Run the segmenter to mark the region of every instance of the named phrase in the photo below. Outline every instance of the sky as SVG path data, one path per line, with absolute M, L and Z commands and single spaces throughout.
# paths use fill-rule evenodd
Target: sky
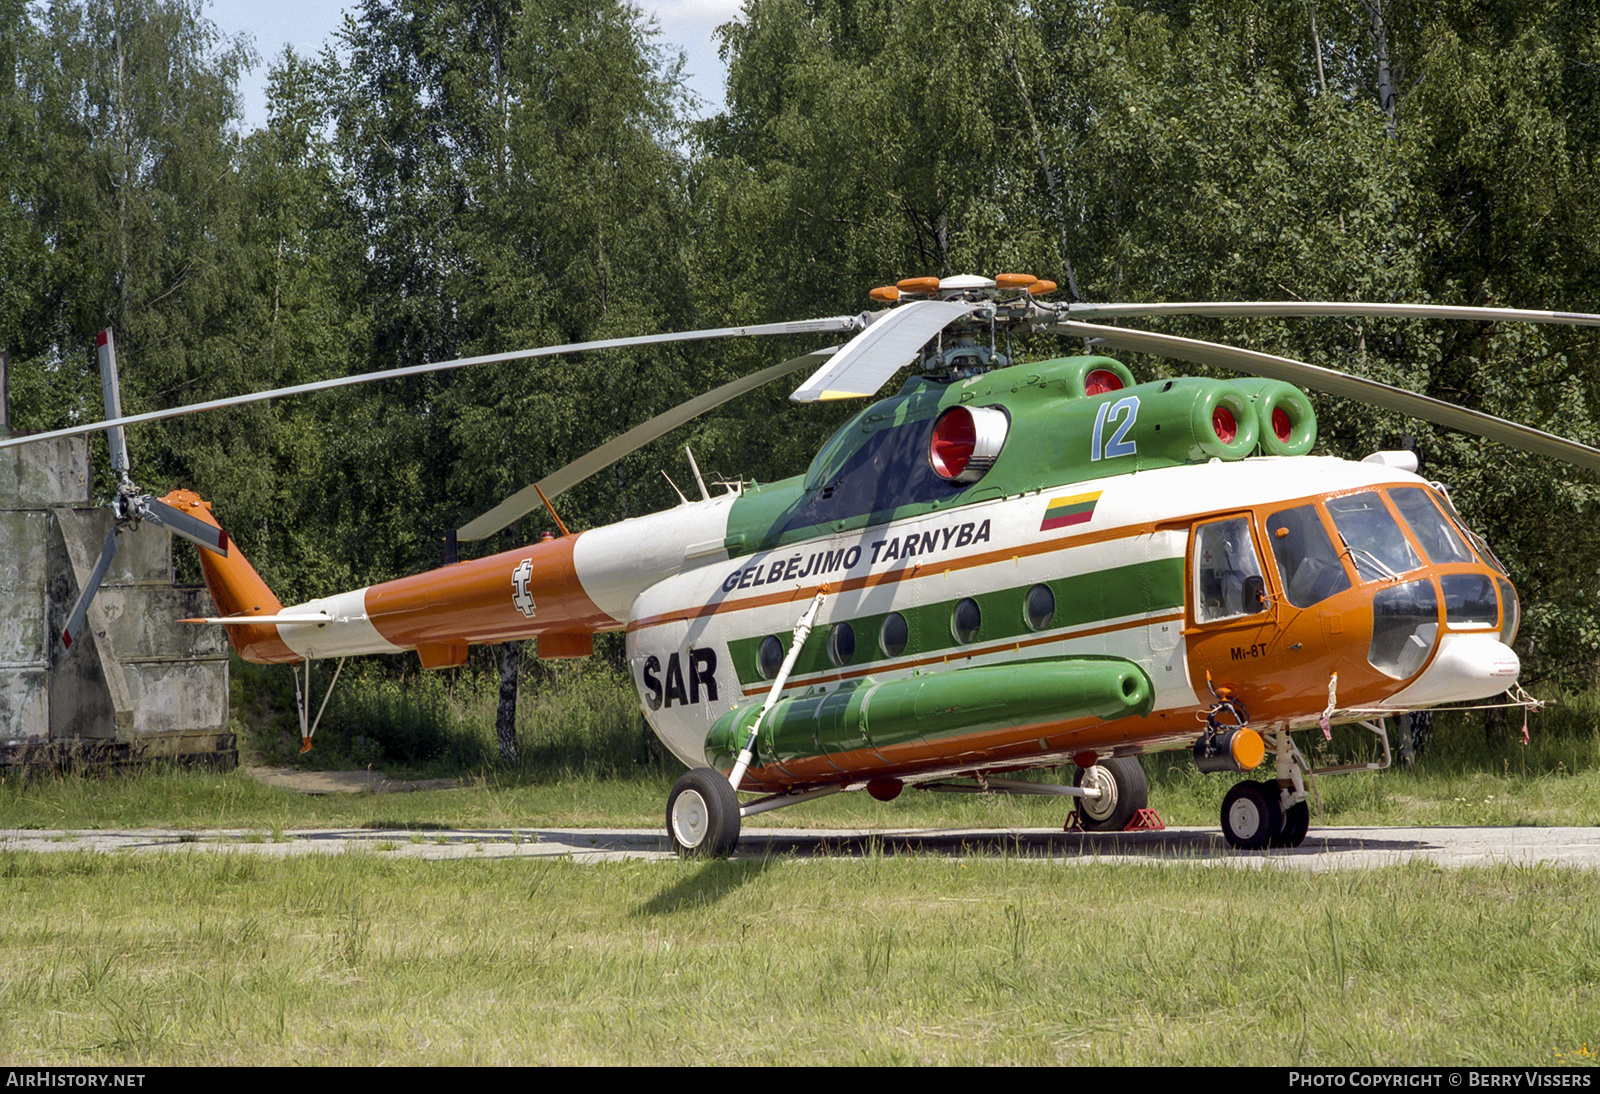
M 326 0 L 210 0 L 203 12 L 227 38 L 249 33 L 260 60 L 255 70 L 242 76 L 240 87 L 246 132 L 266 124 L 265 84 L 267 68 L 287 44 L 303 55 L 314 56 L 329 43 L 348 6 Z M 686 83 L 701 102 L 700 115 L 712 114 L 722 105 L 724 70 L 712 35 L 716 27 L 735 18 L 741 9 L 740 0 L 634 0 L 637 6 L 657 20 L 662 45 L 681 50 L 686 57 Z

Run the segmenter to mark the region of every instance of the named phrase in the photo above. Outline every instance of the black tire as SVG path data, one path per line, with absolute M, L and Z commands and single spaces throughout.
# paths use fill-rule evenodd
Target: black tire
M 1282 829 L 1268 842 L 1271 847 L 1294 848 L 1300 846 L 1307 836 L 1309 829 L 1309 802 L 1300 800 L 1284 812 Z
M 1245 780 L 1233 786 L 1225 797 L 1221 810 L 1221 826 L 1227 842 L 1235 848 L 1253 850 L 1267 847 L 1283 828 L 1283 817 L 1277 785 Z
M 740 830 L 740 807 L 736 793 L 726 777 L 712 768 L 697 768 L 686 773 L 678 780 L 669 796 L 666 812 L 667 831 L 675 851 L 682 857 L 727 857 L 737 848 Z
M 1091 768 L 1075 768 L 1073 784 L 1076 788 L 1090 783 L 1105 792 L 1096 802 L 1082 797 L 1076 799 L 1076 809 L 1081 826 L 1085 831 L 1122 831 L 1140 809 L 1148 806 L 1148 784 L 1138 760 L 1130 757 L 1104 759 Z

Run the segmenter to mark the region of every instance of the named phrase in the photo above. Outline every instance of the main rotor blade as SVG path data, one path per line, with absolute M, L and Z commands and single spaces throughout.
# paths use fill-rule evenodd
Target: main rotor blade
M 1083 317 L 1108 318 L 1186 315 L 1236 317 L 1344 317 L 1446 319 L 1523 322 L 1583 326 L 1600 326 L 1600 315 L 1516 309 L 1436 305 L 1342 302 L 1283 302 L 1106 303 L 1072 303 L 1059 306 L 1057 314 L 1070 318 Z
M 923 346 L 947 326 L 974 311 L 973 304 L 943 301 L 919 301 L 879 314 L 867 328 L 848 342 L 825 367 L 818 370 L 790 395 L 791 401 L 802 402 L 872 396 L 901 368 L 914 360 Z
M 1194 339 L 1071 321 L 1057 321 L 1044 327 L 1054 332 L 1100 339 L 1113 346 L 1285 381 L 1328 394 L 1360 401 L 1468 433 L 1479 435 L 1521 450 L 1557 459 L 1593 471 L 1600 471 L 1600 450 L 1508 421 L 1385 384 L 1299 361 Z
M 540 506 L 539 491 L 551 500 L 653 440 L 736 397 L 805 367 L 819 364 L 839 351 L 836 346 L 788 360 L 723 385 L 675 407 L 639 425 L 559 469 L 540 481 L 507 498 L 494 508 L 457 530 L 457 542 L 469 542 L 483 539 L 501 530 Z
M 63 646 L 68 648 L 72 646 L 75 635 L 79 634 L 91 602 L 118 551 L 117 539 L 121 527 L 114 525 L 107 537 L 97 562 L 70 614 L 61 634 Z
M 152 497 L 145 496 L 135 500 L 134 507 L 142 520 L 147 520 L 214 553 L 224 556 L 228 554 L 228 540 L 225 530 L 197 519 Z
M 858 330 L 864 321 L 858 316 L 843 316 L 801 321 L 610 339 L 506 352 L 391 369 L 236 396 L 24 436 L 0 439 L 0 449 L 141 423 L 375 381 L 393 379 L 477 365 L 605 349 L 624 348 L 676 342 L 750 336 L 840 332 Z

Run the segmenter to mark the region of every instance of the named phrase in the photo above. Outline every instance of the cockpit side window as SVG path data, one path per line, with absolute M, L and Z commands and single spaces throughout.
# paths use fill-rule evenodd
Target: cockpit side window
M 1449 523 L 1426 491 L 1419 487 L 1393 487 L 1389 489 L 1390 497 L 1432 562 L 1438 564 L 1474 561 L 1473 555 L 1461 537 Z
M 1278 512 L 1267 519 L 1266 528 L 1287 600 L 1297 608 L 1307 608 L 1349 588 L 1351 583 L 1340 561 L 1340 553 L 1334 546 L 1314 506 L 1306 505 Z
M 1435 496 L 1435 500 L 1443 503 L 1443 508 L 1455 528 L 1470 541 L 1481 559 L 1504 575 L 1508 572 L 1503 564 L 1489 547 L 1486 542 L 1467 525 L 1448 494 L 1441 489 Z
M 1196 531 L 1194 551 L 1195 609 L 1196 621 L 1201 623 L 1262 613 L 1269 607 L 1264 580 L 1246 517 L 1237 517 L 1201 525 Z
M 1342 541 L 1354 561 L 1359 577 L 1364 580 L 1392 579 L 1421 565 L 1418 557 L 1378 493 L 1373 490 L 1327 500 L 1326 505 Z

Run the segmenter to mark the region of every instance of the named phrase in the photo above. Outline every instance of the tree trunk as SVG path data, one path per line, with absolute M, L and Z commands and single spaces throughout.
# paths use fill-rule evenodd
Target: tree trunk
M 1382 0 L 1363 0 L 1370 20 L 1369 32 L 1375 52 L 1377 67 L 1377 93 L 1380 107 L 1386 117 L 1388 135 L 1393 139 L 1397 133 L 1397 98 L 1392 79 L 1387 31 L 1384 15 Z
M 500 760 L 507 764 L 516 764 L 518 757 L 515 731 L 517 696 L 522 650 L 522 642 L 507 642 L 502 645 L 502 665 L 496 723 Z

